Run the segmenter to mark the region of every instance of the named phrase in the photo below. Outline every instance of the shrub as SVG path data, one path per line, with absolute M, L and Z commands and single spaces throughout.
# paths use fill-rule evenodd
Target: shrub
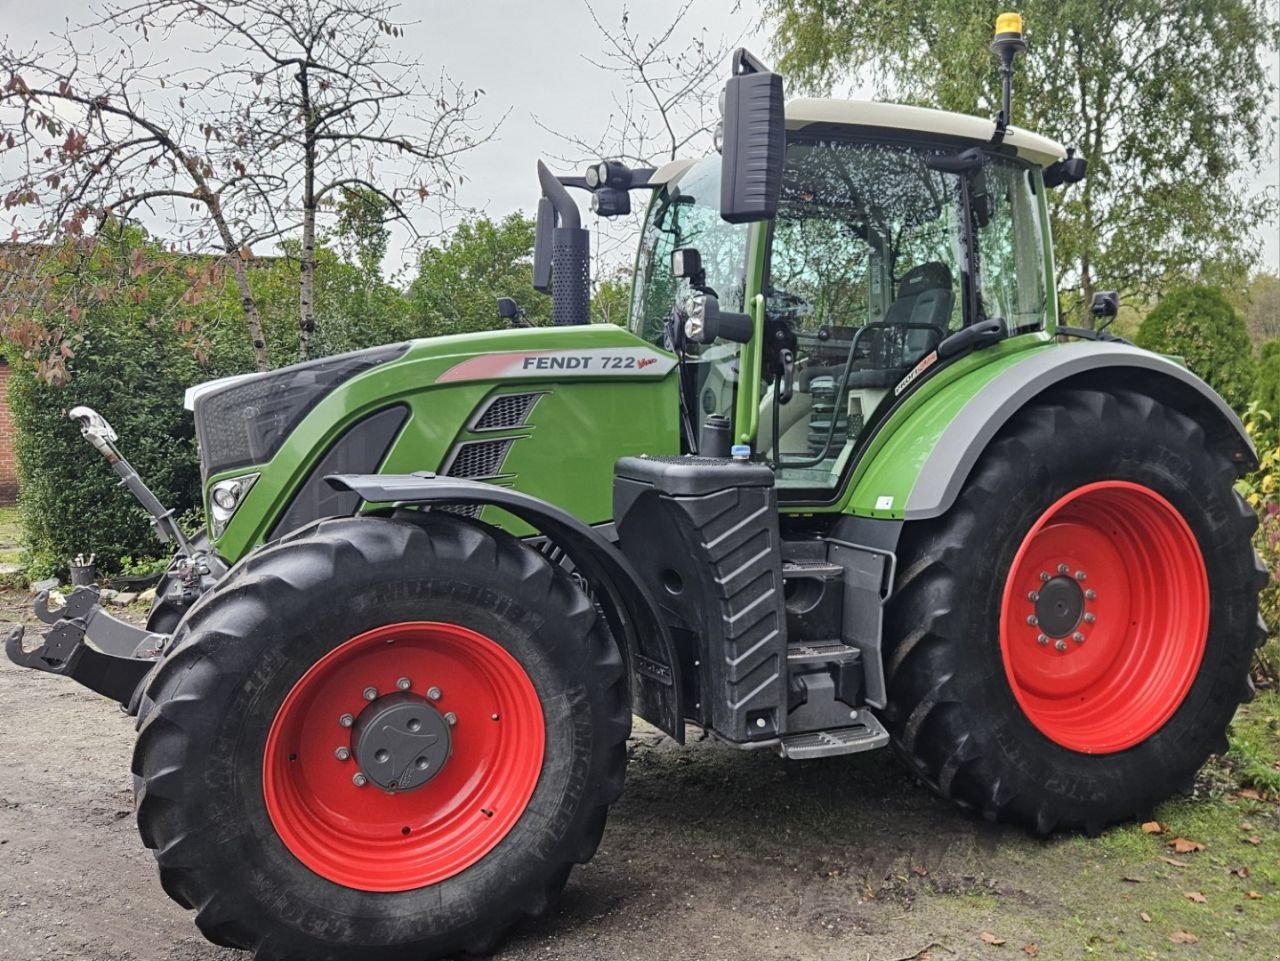
M 1260 611 L 1270 630 L 1272 641 L 1260 654 L 1255 664 L 1255 674 L 1258 679 L 1274 683 L 1280 680 L 1280 652 L 1276 651 L 1276 639 L 1280 637 L 1280 419 L 1273 418 L 1255 401 L 1246 413 L 1245 424 L 1258 450 L 1260 461 L 1259 469 L 1240 482 L 1246 500 L 1259 512 L 1259 525 L 1254 538 L 1254 546 L 1272 576 L 1260 597 Z
M 1260 407 L 1269 413 L 1274 423 L 1280 424 L 1280 339 L 1263 344 L 1257 367 L 1254 396 Z
M 1191 286 L 1175 290 L 1166 295 L 1143 321 L 1137 336 L 1137 344 L 1145 348 L 1182 357 L 1190 369 L 1204 379 L 1237 411 L 1243 412 L 1248 405 L 1254 385 L 1254 365 L 1251 343 L 1243 320 L 1220 290 L 1203 286 Z

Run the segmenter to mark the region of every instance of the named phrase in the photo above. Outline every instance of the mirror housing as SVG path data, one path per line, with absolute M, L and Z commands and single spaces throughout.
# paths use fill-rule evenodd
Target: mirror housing
M 1051 189 L 1064 184 L 1073 184 L 1084 180 L 1087 172 L 1087 162 L 1085 158 L 1076 154 L 1074 148 L 1069 148 L 1067 157 L 1050 165 L 1043 170 L 1043 178 L 1046 187 Z
M 749 313 L 721 312 L 716 296 L 709 294 L 699 294 L 691 300 L 684 329 L 686 339 L 703 344 L 710 344 L 719 338 L 739 343 L 747 343 L 754 334 L 754 323 Z
M 782 76 L 772 72 L 759 60 L 742 47 L 733 54 L 731 77 L 724 88 L 720 214 L 729 223 L 743 223 L 772 219 L 776 214 L 781 190 L 786 138 Z
M 1096 291 L 1093 296 L 1090 308 L 1092 315 L 1096 318 L 1113 318 L 1117 316 L 1119 308 L 1119 295 L 1117 291 Z

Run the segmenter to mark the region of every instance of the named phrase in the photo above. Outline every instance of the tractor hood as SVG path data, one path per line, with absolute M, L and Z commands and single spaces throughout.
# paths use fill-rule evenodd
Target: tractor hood
M 318 517 L 349 513 L 359 505 L 342 503 L 323 480 L 328 474 L 429 471 L 512 486 L 561 505 L 591 523 L 606 520 L 612 465 L 621 455 L 678 450 L 675 356 L 613 324 L 550 328 L 521 328 L 416 340 L 334 356 L 263 373 L 210 381 L 187 391 L 193 413 L 214 543 L 229 557 Z M 572 462 L 570 482 L 551 465 Z

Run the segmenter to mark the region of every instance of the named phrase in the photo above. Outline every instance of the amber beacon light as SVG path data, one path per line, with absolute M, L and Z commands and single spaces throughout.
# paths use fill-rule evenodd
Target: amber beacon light
M 995 121 L 996 126 L 995 141 L 1000 143 L 1011 120 L 1011 111 L 1013 67 L 1016 56 L 1025 49 L 1026 45 L 1023 35 L 1023 22 L 1020 13 L 1007 12 L 999 15 L 996 20 L 994 39 L 990 49 L 1000 59 L 1000 72 L 1002 84 L 1002 108 Z

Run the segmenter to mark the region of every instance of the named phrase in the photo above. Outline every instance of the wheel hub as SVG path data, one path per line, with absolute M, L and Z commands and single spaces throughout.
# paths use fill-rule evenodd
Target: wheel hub
M 403 792 L 422 787 L 443 770 L 450 755 L 452 746 L 450 728 L 444 716 L 424 697 L 405 692 L 376 698 L 361 712 L 352 729 L 353 754 L 361 772 L 375 785 L 385 790 Z
M 1052 638 L 1061 638 L 1070 635 L 1079 625 L 1084 613 L 1085 600 L 1083 590 L 1074 578 L 1059 574 L 1043 584 L 1034 603 L 1034 612 L 1041 632 Z

